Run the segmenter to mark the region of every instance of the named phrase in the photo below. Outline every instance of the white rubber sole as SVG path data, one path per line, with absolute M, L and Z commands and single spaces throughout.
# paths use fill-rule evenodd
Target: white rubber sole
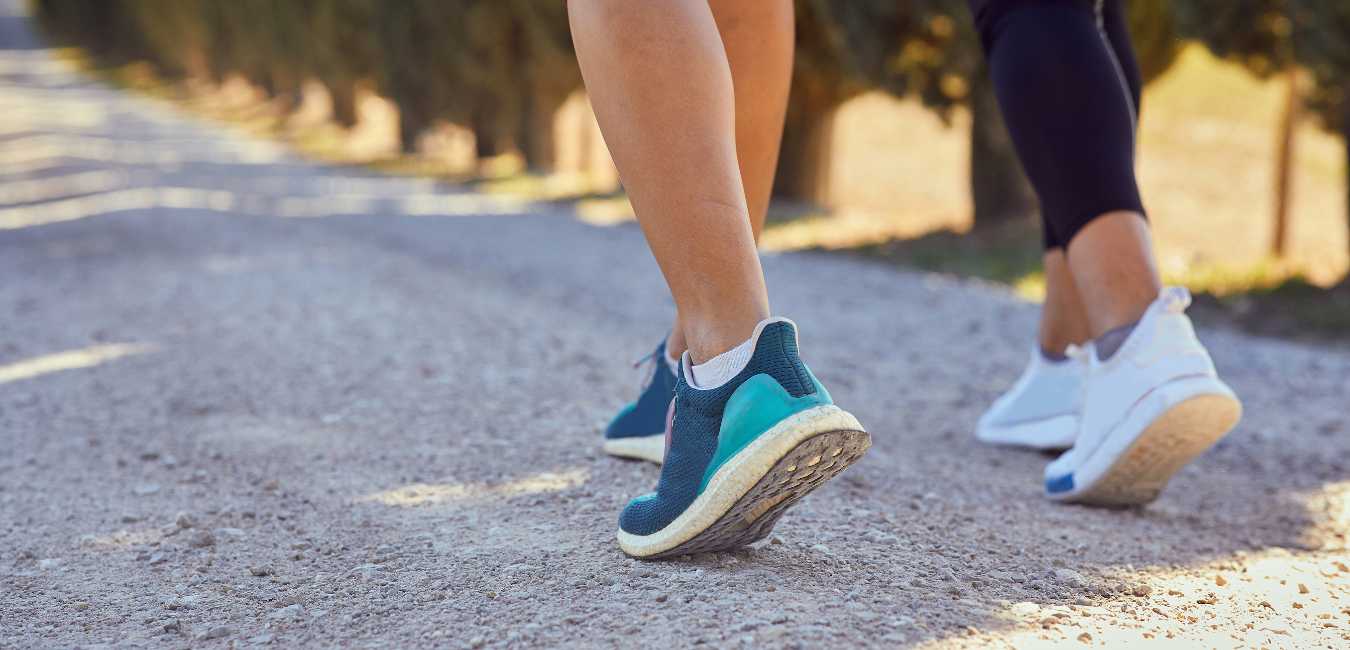
M 1123 507 L 1140 505 L 1152 502 L 1175 474 L 1232 430 L 1241 417 L 1241 403 L 1229 387 L 1217 378 L 1199 377 L 1174 381 L 1157 388 L 1136 405 L 1080 466 L 1073 470 L 1073 489 L 1046 495 L 1053 500 L 1104 506 Z
M 1078 419 L 1076 415 L 1061 415 L 1048 418 L 1009 425 L 977 425 L 976 438 L 981 442 L 994 445 L 1020 447 L 1041 450 L 1065 450 L 1073 446 L 1078 430 Z
M 603 451 L 612 456 L 649 461 L 660 465 L 663 461 L 665 450 L 665 433 L 643 436 L 635 436 L 605 440 L 603 444 Z
M 621 549 L 632 557 L 645 558 L 735 547 L 766 535 L 783 510 L 862 455 L 871 442 L 855 417 L 833 404 L 812 408 L 785 419 L 757 438 L 718 469 L 704 490 L 686 510 L 662 530 L 648 535 L 634 535 L 620 530 L 616 536 Z M 813 452 L 800 463 L 781 468 L 796 473 L 771 486 L 757 486 L 786 457 L 813 438 L 826 437 L 831 433 L 849 434 L 854 437 L 851 453 L 843 457 L 843 442 L 835 449 L 828 449 L 833 443 L 825 445 L 820 453 Z M 763 497 L 759 501 L 740 504 L 745 512 L 735 524 L 735 530 L 725 530 L 724 536 L 704 544 L 685 545 L 717 523 L 755 487 L 763 488 L 752 497 Z

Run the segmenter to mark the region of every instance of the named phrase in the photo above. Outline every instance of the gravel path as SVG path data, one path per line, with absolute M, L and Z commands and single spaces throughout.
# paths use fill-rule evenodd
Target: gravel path
M 1345 647 L 1350 637 L 1350 424 L 1350 352 L 1205 331 L 1220 368 L 1246 401 L 1249 415 L 1233 435 L 1179 476 L 1160 501 L 1141 511 L 1110 512 L 1049 504 L 1040 498 L 1042 455 L 979 447 L 969 433 L 980 411 L 1018 373 L 1036 310 L 996 288 L 821 255 L 774 255 L 765 260 L 779 310 L 800 322 L 806 356 L 838 399 L 874 431 L 875 449 L 862 463 L 794 509 L 762 547 L 659 564 L 628 560 L 613 543 L 615 516 L 626 499 L 654 485 L 655 468 L 598 454 L 598 426 L 637 386 L 627 362 L 652 346 L 670 314 L 663 284 L 636 228 L 588 226 L 562 210 L 467 193 L 454 187 L 308 163 L 269 143 L 82 80 L 37 47 L 15 0 L 0 1 L 0 375 L 0 647 L 378 647 L 896 645 L 962 647 L 1170 643 L 1178 647 Z

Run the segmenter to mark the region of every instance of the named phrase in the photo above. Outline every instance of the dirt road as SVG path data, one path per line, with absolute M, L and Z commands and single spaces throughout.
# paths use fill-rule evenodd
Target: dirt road
M 801 324 L 805 356 L 840 401 L 872 429 L 876 446 L 865 461 L 789 513 L 770 541 L 750 550 L 658 563 L 629 561 L 613 543 L 616 514 L 627 498 L 655 485 L 655 468 L 598 454 L 598 427 L 637 387 L 628 363 L 660 337 L 671 309 L 637 228 L 587 226 L 562 209 L 478 195 L 432 183 L 310 164 L 278 147 L 84 80 L 40 49 L 15 0 L 4 1 L 0 25 L 0 647 L 394 647 L 915 645 L 941 647 L 1169 643 L 1179 647 L 1345 647 L 1350 640 L 1350 424 L 1350 352 L 1205 331 L 1220 369 L 1245 399 L 1249 414 L 1234 434 L 1177 478 L 1158 503 L 1141 511 L 1111 512 L 1049 504 L 1039 496 L 1043 455 L 980 447 L 970 433 L 982 408 L 1016 376 L 1033 329 L 1036 310 L 998 289 L 820 255 L 776 255 L 765 260 L 778 310 Z

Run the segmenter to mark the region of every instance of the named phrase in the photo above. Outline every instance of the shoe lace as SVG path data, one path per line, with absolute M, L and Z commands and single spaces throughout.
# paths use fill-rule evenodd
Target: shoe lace
M 657 371 L 659 370 L 658 363 L 663 363 L 664 359 L 659 358 L 655 349 L 642 357 L 636 360 L 632 363 L 632 367 L 640 372 L 641 378 L 639 384 L 639 394 L 644 393 L 655 379 Z

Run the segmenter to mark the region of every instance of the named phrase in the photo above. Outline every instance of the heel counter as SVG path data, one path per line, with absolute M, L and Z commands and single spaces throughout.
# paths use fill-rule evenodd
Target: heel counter
M 781 321 L 768 325 L 760 335 L 754 361 L 759 371 L 770 375 L 789 394 L 795 398 L 815 393 L 817 383 L 800 358 L 796 330 L 790 322 Z
M 805 410 L 832 403 L 828 393 L 806 370 L 812 391 L 795 397 L 771 375 L 762 373 L 754 375 L 741 384 L 728 400 L 722 415 L 715 452 L 705 471 L 699 490 L 703 490 L 711 478 L 722 465 L 761 435 L 783 420 Z

